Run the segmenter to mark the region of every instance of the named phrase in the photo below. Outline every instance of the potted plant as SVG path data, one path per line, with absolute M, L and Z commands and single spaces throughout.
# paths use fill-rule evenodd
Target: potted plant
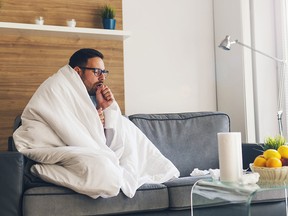
M 110 7 L 112 6 L 106 5 L 105 5 L 102 10 L 101 14 L 103 26 L 104 29 L 115 29 L 116 23 L 115 16 L 115 12 L 114 8 Z
M 264 143 L 263 150 L 271 149 L 275 149 L 276 150 L 281 146 L 286 144 L 286 141 L 284 137 L 279 135 L 274 136 L 276 137 L 269 136 L 265 138 Z

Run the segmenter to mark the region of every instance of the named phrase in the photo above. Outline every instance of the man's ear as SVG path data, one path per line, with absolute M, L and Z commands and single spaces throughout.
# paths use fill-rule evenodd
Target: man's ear
M 77 75 L 80 75 L 81 77 L 82 73 L 81 67 L 80 69 L 77 65 L 75 68 L 74 66 L 74 70 L 79 74 Z

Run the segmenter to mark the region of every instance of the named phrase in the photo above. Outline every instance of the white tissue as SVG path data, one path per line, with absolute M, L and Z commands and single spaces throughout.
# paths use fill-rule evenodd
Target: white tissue
M 220 178 L 220 169 L 209 169 L 209 172 L 213 180 L 219 180 Z
M 260 177 L 259 173 L 255 173 L 257 172 L 253 173 L 249 173 L 243 174 L 241 178 L 240 179 L 240 183 L 245 185 L 250 184 L 255 184 L 259 181 L 259 177 Z
M 190 175 L 193 176 L 203 176 L 208 174 L 212 175 L 211 176 L 214 180 L 218 180 L 220 177 L 220 170 L 218 169 L 201 170 L 197 169 L 199 168 L 194 168 L 194 170 L 192 171 Z
M 194 170 L 189 174 L 192 176 L 200 176 L 209 174 L 209 171 L 207 170 L 199 170 L 198 168 L 194 168 Z

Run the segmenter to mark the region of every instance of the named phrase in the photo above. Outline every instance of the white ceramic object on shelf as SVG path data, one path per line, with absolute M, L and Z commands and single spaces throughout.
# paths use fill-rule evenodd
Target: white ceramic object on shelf
M 35 20 L 35 24 L 39 25 L 43 25 L 44 24 L 44 20 L 43 17 L 39 16 L 41 17 L 36 18 Z
M 70 19 L 72 20 L 67 20 L 66 22 L 68 27 L 76 27 L 76 23 L 75 19 Z

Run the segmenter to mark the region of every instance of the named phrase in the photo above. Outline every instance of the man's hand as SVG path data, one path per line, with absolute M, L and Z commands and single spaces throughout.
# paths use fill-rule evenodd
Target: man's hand
M 104 125 L 105 121 L 104 114 L 102 108 L 99 108 L 98 110 L 97 108 L 98 114 L 100 118 L 101 123 Z
M 102 108 L 102 110 L 103 110 L 111 105 L 114 100 L 115 100 L 113 95 L 109 87 L 105 85 L 101 84 L 103 85 L 97 87 L 96 94 L 96 98 L 98 106 Z

